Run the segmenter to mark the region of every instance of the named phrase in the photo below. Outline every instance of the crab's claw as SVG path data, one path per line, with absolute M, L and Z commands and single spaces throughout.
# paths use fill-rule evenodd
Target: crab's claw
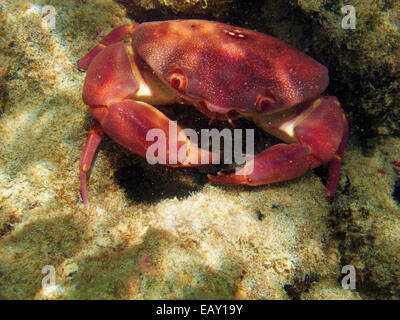
M 301 176 L 310 168 L 316 167 L 325 162 L 329 162 L 327 182 L 327 199 L 331 198 L 334 194 L 337 186 L 341 162 L 347 140 L 348 130 L 348 125 L 342 109 L 340 108 L 339 103 L 335 97 L 323 97 L 308 104 L 294 119 L 290 119 L 287 123 L 279 123 L 280 131 L 286 130 L 286 135 L 292 134 L 292 143 L 275 145 L 258 154 L 254 159 L 249 161 L 240 169 L 233 172 L 219 172 L 217 176 L 208 175 L 211 181 L 224 184 L 236 184 L 259 185 L 289 180 Z
M 257 155 L 254 159 L 249 161 L 241 168 L 234 171 L 222 171 L 218 172 L 217 176 L 209 175 L 208 176 L 211 181 L 224 184 L 236 184 L 259 185 L 288 180 L 295 178 L 305 173 L 308 168 L 306 161 L 309 153 L 309 148 L 296 144 L 278 144 L 269 148 Z
M 94 48 L 78 63 L 82 69 L 88 68 L 83 91 L 83 99 L 85 103 L 91 106 L 91 112 L 94 118 L 80 161 L 80 178 L 83 203 L 88 206 L 87 189 L 87 174 L 90 169 L 96 150 L 102 138 L 105 134 L 130 151 L 146 158 L 149 163 L 153 164 L 158 163 L 173 166 L 198 166 L 204 164 L 219 162 L 219 152 L 212 152 L 199 148 L 195 142 L 190 140 L 183 129 L 178 126 L 176 122 L 172 121 L 151 104 L 169 104 L 177 101 L 175 94 L 158 80 L 153 73 L 133 51 L 130 45 L 120 41 L 123 37 L 134 32 L 135 24 L 120 27 L 111 32 L 101 43 Z

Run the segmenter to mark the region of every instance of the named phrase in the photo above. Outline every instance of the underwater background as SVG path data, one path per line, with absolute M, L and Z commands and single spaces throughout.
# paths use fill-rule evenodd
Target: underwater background
M 400 299 L 400 2 L 393 0 L 306 1 L 300 0 L 263 0 L 253 1 L 227 0 L 100 0 L 94 1 L 64 0 L 0 0 L 0 298 L 5 299 Z M 217 173 L 219 166 L 183 169 L 149 165 L 146 160 L 129 152 L 107 137 L 101 143 L 90 177 L 88 189 L 91 206 L 87 208 L 82 204 L 79 181 L 79 161 L 91 121 L 89 107 L 82 102 L 82 90 L 85 74 L 77 69 L 77 62 L 111 30 L 132 20 L 139 22 L 187 18 L 214 20 L 272 35 L 308 54 L 329 68 L 330 84 L 325 94 L 338 96 L 350 124 L 349 140 L 344 157 L 337 193 L 331 201 L 325 201 L 326 167 L 310 170 L 301 177 L 290 181 L 257 187 L 215 185 L 208 182 L 207 173 Z M 208 118 L 193 108 L 177 106 L 160 108 L 163 112 L 186 127 L 207 128 Z M 357 16 L 356 29 L 342 29 L 343 5 L 354 5 Z M 356 270 L 356 289 L 344 289 L 342 267 L 351 265 Z M 256 128 L 256 143 L 266 146 L 272 139 L 248 121 L 238 121 L 238 128 Z M 50 286 L 41 285 L 48 271 L 50 265 L 55 273 L 55 283 Z M 55 9 L 54 25 L 49 25 L 49 11 L 43 10 L 46 5 Z M 217 120 L 213 125 L 219 129 L 230 126 Z

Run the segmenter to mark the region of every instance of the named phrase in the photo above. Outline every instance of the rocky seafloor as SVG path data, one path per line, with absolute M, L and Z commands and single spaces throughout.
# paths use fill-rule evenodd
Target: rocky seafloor
M 224 0 L 147 1 L 0 0 L 0 298 L 7 299 L 400 299 L 400 293 L 400 93 L 400 44 L 399 40 L 400 4 L 395 1 L 346 1 L 357 9 L 357 26 L 355 30 L 341 29 L 343 1 L 256 1 L 251 5 L 246 1 Z M 90 175 L 89 188 L 90 207 L 86 208 L 81 201 L 78 164 L 90 123 L 90 114 L 81 97 L 85 73 L 78 71 L 77 61 L 110 30 L 133 19 L 139 22 L 177 18 L 197 18 L 217 20 L 271 34 L 297 47 L 329 67 L 332 82 L 326 94 L 337 95 L 350 122 L 350 140 L 345 154 L 337 195 L 328 203 L 324 197 L 324 169 L 314 170 L 295 180 L 260 187 L 220 186 L 208 183 L 206 173 L 217 171 L 215 167 L 179 169 L 150 165 L 107 138 L 102 142 Z M 200 125 L 209 122 L 196 111 L 176 106 L 168 111 L 181 121 L 191 116 Z M 356 289 L 342 288 L 342 268 L 347 265 L 355 266 Z M 44 266 L 54 266 L 55 284 L 50 286 L 42 286 Z M 47 13 L 42 11 L 47 4 L 56 10 L 54 30 L 48 26 Z

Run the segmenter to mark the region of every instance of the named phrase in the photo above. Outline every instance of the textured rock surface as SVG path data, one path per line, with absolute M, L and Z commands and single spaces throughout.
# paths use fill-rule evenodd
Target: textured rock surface
M 134 16 L 136 21 L 140 22 L 145 21 L 151 17 L 153 19 L 164 19 L 168 17 L 172 19 L 183 18 L 198 17 L 202 15 L 209 17 L 211 16 L 220 17 L 227 16 L 232 10 L 232 6 L 236 5 L 237 1 L 235 0 L 165 0 L 134 0 L 136 1 L 128 0 L 116 0 L 120 3 L 127 7 L 129 14 Z
M 92 205 L 88 210 L 82 205 L 79 193 L 78 164 L 90 121 L 88 109 L 80 98 L 85 74 L 77 71 L 76 62 L 111 29 L 128 21 L 121 6 L 111 1 L 54 1 L 0 1 L 0 104 L 0 297 L 38 299 L 100 298 L 153 299 L 173 298 L 318 299 L 400 298 L 399 287 L 400 232 L 399 197 L 394 188 L 399 178 L 397 163 L 400 152 L 400 140 L 394 137 L 376 138 L 368 143 L 373 146 L 366 155 L 357 138 L 352 138 L 345 156 L 338 195 L 333 203 L 324 202 L 324 185 L 313 171 L 290 182 L 254 188 L 213 186 L 207 183 L 206 173 L 217 168 L 177 169 L 149 166 L 144 160 L 130 154 L 109 139 L 102 142 L 90 179 L 89 196 Z M 291 32 L 306 27 L 319 35 L 322 21 L 328 21 L 320 5 L 293 1 L 285 4 L 289 14 L 286 22 L 278 18 L 270 33 L 281 33 L 282 39 L 309 51 L 315 58 L 325 44 L 318 36 L 313 44 Z M 196 1 L 174 6 L 173 1 L 161 7 L 161 1 L 139 1 L 138 5 L 155 4 L 151 14 L 176 13 L 192 13 L 189 5 L 194 4 L 201 16 L 211 14 Z M 353 291 L 340 288 L 341 266 L 353 264 L 357 270 L 357 289 Z M 275 18 L 267 13 L 280 11 L 271 1 L 266 1 L 258 18 L 247 22 L 247 26 L 261 30 L 260 25 Z M 55 30 L 49 30 L 43 20 L 42 6 L 52 4 L 57 12 Z M 56 273 L 56 286 L 42 288 L 42 267 L 53 265 Z M 209 6 L 218 4 L 222 13 L 237 9 L 232 1 L 208 2 Z M 180 120 L 192 112 L 176 107 L 166 111 Z M 302 18 L 301 10 L 320 12 L 319 20 Z M 201 126 L 208 120 L 193 111 L 194 122 Z M 336 61 L 337 52 L 318 60 Z M 336 70 L 344 70 L 349 66 L 343 62 Z M 374 61 L 364 60 L 365 64 L 374 67 Z M 347 61 L 347 49 L 343 54 L 343 61 Z M 137 20 L 149 18 L 141 15 Z
M 329 218 L 329 225 L 333 232 L 333 237 L 339 241 L 339 249 L 342 265 L 354 265 L 358 271 L 357 278 L 361 292 L 367 295 L 372 294 L 380 298 L 400 298 L 400 194 L 397 186 L 397 195 L 395 186 L 399 184 L 400 178 L 399 164 L 400 152 L 400 138 L 375 139 L 375 144 L 379 146 L 374 153 L 368 156 L 364 156 L 356 149 L 350 149 L 347 154 L 348 160 L 344 169 L 346 181 L 344 191 L 330 211 Z
M 313 34 L 319 41 L 313 42 L 313 51 L 319 56 L 323 56 L 322 60 L 329 68 L 332 74 L 331 89 L 334 94 L 341 97 L 341 101 L 347 110 L 351 112 L 351 116 L 355 121 L 368 134 L 372 133 L 387 134 L 393 132 L 400 133 L 400 127 L 400 5 L 398 1 L 353 0 L 344 3 L 355 7 L 357 16 L 356 29 L 342 30 L 341 21 L 343 15 L 340 10 L 343 5 L 342 1 L 334 1 L 327 5 L 322 1 L 311 1 L 295 0 L 290 2 L 319 26 L 313 29 Z

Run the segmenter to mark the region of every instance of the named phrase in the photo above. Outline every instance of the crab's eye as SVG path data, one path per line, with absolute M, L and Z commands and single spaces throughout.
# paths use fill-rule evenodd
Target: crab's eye
M 187 83 L 186 79 L 184 75 L 180 73 L 172 73 L 170 77 L 170 86 L 180 91 L 184 91 L 186 88 Z
M 270 97 L 264 96 L 259 96 L 257 99 L 256 106 L 256 110 L 260 112 L 267 112 L 272 110 L 273 109 L 273 105 L 275 101 Z

